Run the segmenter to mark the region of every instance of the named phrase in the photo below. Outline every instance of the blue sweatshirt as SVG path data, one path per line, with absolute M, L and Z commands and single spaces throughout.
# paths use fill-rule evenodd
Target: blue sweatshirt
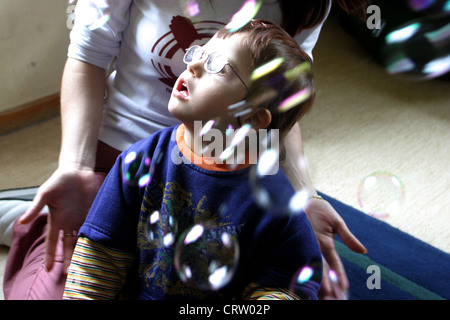
M 236 170 L 224 170 L 217 166 L 197 165 L 187 160 L 182 138 L 184 128 L 183 125 L 162 130 L 139 142 L 119 156 L 114 166 L 102 186 L 80 231 L 81 236 L 109 248 L 135 256 L 134 266 L 129 269 L 127 277 L 128 296 L 132 299 L 241 299 L 244 289 L 251 283 L 266 287 L 294 288 L 295 293 L 305 299 L 316 299 L 320 285 L 321 273 L 309 281 L 299 282 L 295 280 L 299 270 L 305 267 L 315 265 L 321 272 L 321 253 L 311 226 L 304 212 L 300 208 L 297 212 L 286 214 L 276 208 L 264 208 L 256 202 L 250 183 L 251 166 Z M 208 276 L 197 275 L 206 263 L 210 263 L 211 256 L 223 241 L 222 234 L 227 235 L 235 245 L 226 254 L 233 254 L 237 263 L 226 271 L 232 276 L 223 286 L 210 290 L 199 285 Z M 194 225 L 214 225 L 215 231 L 209 232 L 207 241 L 202 242 L 203 248 L 196 248 L 198 256 L 190 258 L 190 270 L 182 269 L 180 254 L 181 249 L 187 250 L 186 234 Z M 277 203 L 288 204 L 295 192 L 282 170 L 275 174 L 266 176 L 258 187 L 277 197 Z M 192 273 L 201 280 L 187 281 L 188 271 Z M 173 161 L 177 157 L 183 161 Z

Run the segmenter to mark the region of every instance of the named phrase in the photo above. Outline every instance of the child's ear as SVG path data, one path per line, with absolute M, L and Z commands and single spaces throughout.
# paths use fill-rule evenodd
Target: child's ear
M 241 119 L 242 123 L 246 123 L 250 124 L 253 129 L 257 130 L 266 128 L 271 122 L 272 118 L 271 113 L 268 109 L 264 108 L 262 108 L 254 111 L 243 119 Z

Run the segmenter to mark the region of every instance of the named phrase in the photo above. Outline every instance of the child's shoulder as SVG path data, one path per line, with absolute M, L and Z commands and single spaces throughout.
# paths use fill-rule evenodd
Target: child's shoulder
M 277 171 L 273 174 L 264 176 L 263 180 L 265 185 L 270 186 L 271 189 L 277 189 L 277 190 L 289 193 L 294 192 L 294 189 L 291 184 L 284 171 L 283 171 L 280 166 Z

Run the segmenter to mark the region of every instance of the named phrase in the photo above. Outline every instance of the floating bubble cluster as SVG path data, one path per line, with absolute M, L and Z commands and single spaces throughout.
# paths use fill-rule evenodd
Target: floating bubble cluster
M 354 16 L 349 18 L 341 19 L 342 24 L 349 33 L 354 35 L 358 40 L 368 51 L 370 55 L 380 62 L 390 75 L 403 76 L 410 80 L 422 80 L 439 79 L 448 80 L 450 76 L 450 36 L 449 32 L 450 24 L 450 0 L 405 0 L 401 1 L 373 0 L 371 7 L 378 7 L 379 14 L 369 16 L 366 25 Z
M 290 199 L 286 204 L 285 200 L 281 200 L 280 195 L 270 187 L 270 181 L 269 176 L 277 173 L 279 169 L 279 151 L 275 149 L 267 149 L 261 156 L 256 166 L 251 169 L 250 176 L 250 182 L 255 200 L 261 207 L 276 214 L 296 214 L 301 213 L 311 196 L 311 194 L 305 189 L 301 189 L 291 194 Z M 301 161 L 299 159 L 298 168 L 301 172 L 303 170 Z
M 396 26 L 384 27 L 388 31 L 384 36 L 384 44 L 382 44 L 381 55 L 387 70 L 391 74 L 402 74 L 421 79 L 431 79 L 440 77 L 450 72 L 450 1 L 425 1 L 411 0 L 408 5 L 415 11 L 423 15 L 423 17 L 417 17 Z M 392 16 L 390 19 L 395 20 Z
M 172 248 L 174 253 L 174 265 L 180 278 L 185 284 L 205 290 L 218 290 L 229 284 L 235 273 L 240 256 L 239 243 L 236 238 L 236 232 L 229 228 L 217 225 L 210 221 L 193 224 L 184 229 L 181 217 L 174 214 L 170 202 L 167 209 L 156 210 L 148 214 L 146 221 L 141 221 L 144 225 L 143 231 L 150 246 Z M 269 190 L 266 178 L 278 172 L 279 160 L 279 148 L 275 133 L 270 131 L 266 136 L 261 134 L 258 148 L 258 160 L 250 171 L 250 182 L 255 199 L 260 206 L 275 213 L 294 214 L 301 212 L 310 196 L 304 189 L 293 193 L 290 201 L 282 203 L 278 194 Z M 123 182 L 133 187 L 144 188 L 148 187 L 161 161 L 163 155 L 157 152 L 151 158 L 146 154 L 130 152 L 122 160 L 122 174 Z M 223 119 L 211 119 L 200 128 L 199 135 L 205 137 L 218 128 L 226 128 L 227 146 L 221 153 L 213 153 L 219 162 L 227 161 L 254 130 L 250 124 L 242 123 L 235 130 L 231 124 L 222 123 Z M 269 83 L 282 79 L 283 83 L 295 80 L 311 70 L 311 65 L 305 62 L 283 74 L 275 72 L 284 61 L 279 58 L 255 70 L 252 76 L 252 81 L 259 81 L 263 79 Z M 269 86 L 263 92 L 229 107 L 228 112 L 237 119 L 250 113 L 277 95 L 279 89 Z M 247 0 L 235 15 L 227 26 L 233 31 L 239 29 L 255 16 L 263 1 Z M 311 93 L 309 88 L 296 93 L 284 101 L 273 112 L 284 112 L 307 100 Z M 184 0 L 179 3 L 185 10 L 185 14 L 192 17 L 200 13 L 201 8 L 196 0 Z M 110 18 L 109 12 L 104 12 L 99 16 L 98 12 L 95 17 L 85 23 L 92 30 L 106 24 Z M 306 269 L 297 276 L 295 283 L 313 281 L 322 273 L 311 266 L 312 275 L 308 275 Z M 219 211 L 225 211 L 228 205 L 225 200 Z M 304 171 L 304 164 L 299 160 L 297 165 Z M 202 147 L 204 154 L 208 149 L 208 145 Z M 293 284 L 292 290 L 296 292 L 297 285 Z M 223 212 L 216 212 L 221 216 Z
M 386 45 L 384 52 L 384 58 L 388 72 L 392 74 L 404 73 L 419 76 L 427 79 L 436 78 L 446 74 L 450 71 L 450 20 L 446 17 L 433 18 L 435 17 L 412 21 L 406 25 L 397 28 L 388 33 L 385 39 Z
M 284 63 L 284 58 L 277 58 L 255 69 L 251 75 L 251 81 L 254 82 L 265 78 L 265 89 L 257 93 L 248 100 L 244 100 L 230 106 L 229 107 L 229 114 L 233 115 L 237 118 L 252 112 L 278 94 L 276 86 L 283 82 L 289 82 L 294 81 L 303 75 L 309 73 L 311 70 L 311 64 L 307 62 L 302 63 L 281 75 L 277 73 L 278 68 Z M 283 113 L 309 99 L 312 93 L 311 88 L 305 88 L 294 94 L 282 101 L 275 112 Z
M 374 172 L 363 179 L 358 188 L 358 201 L 362 211 L 377 218 L 384 218 L 401 213 L 403 211 L 405 202 L 405 192 L 404 185 L 398 177 L 392 174 L 385 172 Z
M 172 204 L 169 200 L 165 212 L 157 210 L 148 215 L 145 221 L 142 221 L 144 235 L 149 244 L 153 247 L 166 248 L 173 247 L 175 252 L 174 263 L 181 280 L 187 284 L 197 287 L 203 290 L 218 290 L 230 282 L 233 276 L 239 259 L 239 245 L 234 235 L 226 228 L 218 227 L 208 222 L 193 225 L 183 232 L 179 228 L 177 218 L 173 213 Z M 141 154 L 134 152 L 129 152 L 124 158 L 122 165 L 122 175 L 124 183 L 134 187 L 146 187 L 157 167 L 161 162 L 163 154 L 156 152 L 153 161 L 145 154 Z M 226 204 L 222 204 L 220 211 L 226 211 Z
M 289 202 L 281 201 L 279 195 L 271 191 L 268 176 L 276 174 L 279 168 L 279 141 L 278 130 L 269 130 L 264 137 L 260 129 L 257 143 L 258 147 L 252 150 L 247 150 L 247 160 L 251 159 L 251 151 L 257 150 L 257 161 L 249 163 L 258 164 L 252 168 L 250 175 L 250 184 L 256 201 L 263 208 L 274 212 L 290 214 L 299 213 L 305 206 L 311 195 L 307 190 L 299 190 L 293 193 Z M 295 80 L 311 71 L 311 64 L 307 62 L 302 63 L 283 73 L 278 72 L 280 67 L 285 61 L 279 57 L 255 69 L 251 76 L 251 81 L 264 81 L 265 89 L 257 93 L 249 99 L 241 101 L 228 107 L 228 114 L 238 118 L 256 110 L 278 94 L 275 86 Z M 250 124 L 245 123 L 231 134 L 227 146 L 218 157 L 219 162 L 228 161 L 235 154 L 235 150 L 244 143 L 254 130 Z M 283 100 L 273 113 L 283 113 L 297 106 L 311 97 L 312 92 L 310 88 L 306 88 Z M 209 131 L 221 121 L 211 120 L 202 127 L 201 135 Z M 298 159 L 296 164 L 298 171 L 302 174 L 308 174 L 304 159 Z M 208 146 L 203 150 L 208 150 Z

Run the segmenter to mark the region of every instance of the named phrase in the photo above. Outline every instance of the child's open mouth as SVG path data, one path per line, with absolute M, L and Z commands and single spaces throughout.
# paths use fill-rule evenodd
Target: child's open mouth
M 173 91 L 173 95 L 178 98 L 183 100 L 187 100 L 189 97 L 189 91 L 188 86 L 185 80 L 181 78 L 180 78 L 177 83 L 176 86 Z

